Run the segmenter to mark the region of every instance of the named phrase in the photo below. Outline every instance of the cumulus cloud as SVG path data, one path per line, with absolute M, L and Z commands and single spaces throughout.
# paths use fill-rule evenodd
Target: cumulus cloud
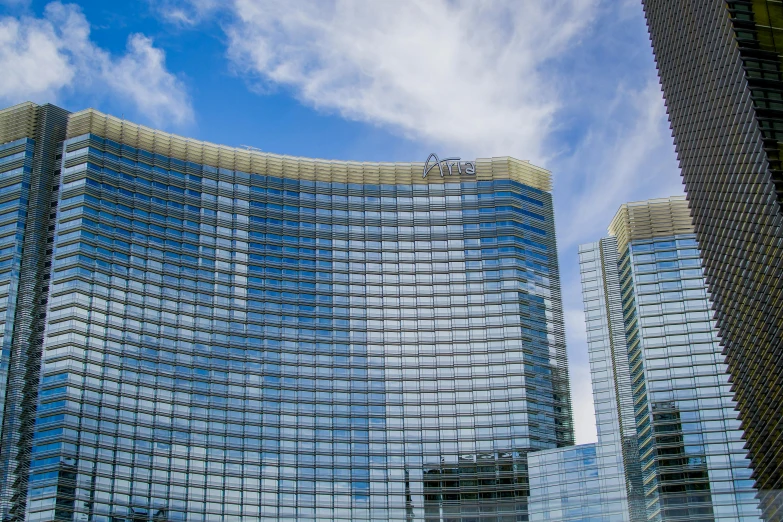
M 129 35 L 126 54 L 116 57 L 93 43 L 90 38 L 90 24 L 76 5 L 53 2 L 47 5 L 42 19 L 26 16 L 0 18 L 0 70 L 4 70 L 4 78 L 0 85 L 0 98 L 7 104 L 28 100 L 39 101 L 57 101 L 68 93 L 78 89 L 99 94 L 107 90 L 156 125 L 164 125 L 170 122 L 176 125 L 188 124 L 194 117 L 186 90 L 182 82 L 166 68 L 164 51 L 154 47 L 152 40 L 140 34 Z
M 133 101 L 140 111 L 153 121 L 160 123 L 171 117 L 175 123 L 184 123 L 192 120 L 193 114 L 183 84 L 173 75 L 167 71 L 165 64 L 165 55 L 163 51 L 154 47 L 151 39 L 139 34 L 129 36 L 126 54 L 114 62 L 108 59 L 104 61 L 103 76 L 107 84 L 119 95 L 126 96 Z
M 0 84 L 0 98 L 20 100 L 26 96 L 41 97 L 53 96 L 57 91 L 70 84 L 75 74 L 68 57 L 63 53 L 59 35 L 49 20 L 30 19 L 20 20 L 8 17 L 0 19 L 0 70 L 4 71 L 3 80 Z

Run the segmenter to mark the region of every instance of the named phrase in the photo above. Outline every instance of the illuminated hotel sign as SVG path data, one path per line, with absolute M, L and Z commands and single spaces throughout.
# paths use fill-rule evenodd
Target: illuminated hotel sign
M 423 173 L 423 178 L 426 178 L 428 174 L 433 168 L 438 167 L 441 178 L 442 177 L 446 176 L 446 170 L 448 175 L 454 175 L 453 167 L 456 167 L 457 175 L 462 175 L 464 166 L 464 174 L 469 175 L 475 175 L 475 162 L 471 161 L 462 162 L 460 158 L 445 158 L 441 161 L 436 154 L 432 153 L 428 157 L 425 163 Z

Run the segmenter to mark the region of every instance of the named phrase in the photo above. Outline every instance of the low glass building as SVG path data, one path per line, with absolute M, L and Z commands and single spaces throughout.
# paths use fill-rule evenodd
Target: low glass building
M 69 115 L 55 171 L 50 261 L 41 259 L 43 342 L 34 379 L 31 372 L 20 395 L 32 414 L 28 437 L 15 444 L 30 460 L 16 472 L 26 480 L 2 485 L 12 492 L 4 509 L 32 521 L 69 520 L 104 522 L 170 520 L 519 520 L 528 517 L 528 452 L 573 444 L 571 414 L 549 173 L 526 162 L 504 157 L 441 165 L 425 174 L 423 163 L 356 163 L 295 158 L 213 145 L 160 132 L 89 110 Z
M 758 521 L 760 516 L 739 422 L 713 320 L 687 202 L 683 196 L 624 204 L 609 227 L 611 238 L 580 247 L 580 252 L 588 334 L 609 322 L 609 332 L 623 332 L 622 338 L 614 335 L 613 347 L 622 347 L 625 353 L 611 358 L 614 373 L 630 375 L 630 389 L 618 392 L 622 401 L 633 405 L 647 519 L 653 521 Z M 605 307 L 591 305 L 601 294 L 606 301 Z M 599 281 L 602 288 L 597 292 L 592 282 Z
M 606 505 L 607 500 L 602 494 L 603 485 L 599 477 L 599 470 L 595 443 L 541 451 L 530 454 L 529 463 L 531 492 L 530 499 L 530 521 L 548 521 L 573 522 L 624 521 L 623 505 L 619 503 L 614 507 L 616 512 L 611 514 L 612 508 Z

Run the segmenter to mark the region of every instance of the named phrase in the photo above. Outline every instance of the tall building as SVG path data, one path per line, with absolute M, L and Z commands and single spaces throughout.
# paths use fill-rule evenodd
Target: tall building
M 627 504 L 628 519 L 634 522 L 646 521 L 646 516 L 633 397 L 628 360 L 628 352 L 620 285 L 620 276 L 616 268 L 618 263 L 616 238 L 609 237 L 593 243 L 579 246 L 580 273 L 586 322 L 586 334 L 590 364 L 599 452 L 604 456 L 599 467 L 601 474 L 608 477 L 619 475 L 619 485 L 624 488 Z
M 530 492 L 530 521 L 537 522 L 556 520 L 562 522 L 604 521 L 609 522 L 641 522 L 647 520 L 638 445 L 618 272 L 616 238 L 610 237 L 595 243 L 580 246 L 579 257 L 587 327 L 587 337 L 598 443 L 540 451 L 529 455 Z
M 28 484 L 31 447 L 35 422 L 37 392 L 40 376 L 44 320 L 51 267 L 53 225 L 56 214 L 58 175 L 63 140 L 65 136 L 67 112 L 51 105 L 39 106 L 28 103 L 0 111 L 0 347 L 0 398 L 0 510 L 4 520 L 20 519 L 24 511 L 24 493 Z
M 647 521 L 759 521 L 756 495 L 726 371 L 709 302 L 696 239 L 684 196 L 624 204 L 608 227 L 611 237 L 579 247 L 590 355 L 605 346 L 603 358 L 611 366 L 601 371 L 614 378 L 621 414 L 616 430 L 622 434 L 625 461 L 636 451 L 641 478 L 629 478 L 628 483 L 642 485 Z M 603 392 L 608 399 L 612 394 L 596 389 L 596 410 L 600 435 L 603 424 L 597 395 Z M 625 439 L 635 434 L 637 444 Z
M 783 4 L 774 0 L 643 0 L 644 8 L 685 185 L 721 339 L 757 484 L 763 496 L 767 520 L 783 520 L 783 423 L 783 370 L 783 217 L 781 206 L 783 199 Z
M 90 110 L 69 114 L 55 107 L 25 104 L 0 111 L 0 316 L 6 320 L 1 367 L 6 384 L 2 428 L 2 512 L 3 520 L 120 522 L 235 520 L 520 520 L 528 516 L 528 452 L 574 444 L 549 172 L 511 157 L 428 163 L 365 163 L 313 160 L 213 145 L 146 128 Z

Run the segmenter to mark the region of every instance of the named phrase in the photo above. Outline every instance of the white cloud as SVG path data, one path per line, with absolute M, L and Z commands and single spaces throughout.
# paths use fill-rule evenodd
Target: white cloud
M 129 37 L 126 54 L 116 58 L 90 40 L 90 24 L 76 5 L 53 2 L 47 5 L 42 19 L 26 16 L 0 18 L 0 68 L 4 76 L 0 86 L 0 98 L 7 104 L 28 100 L 44 102 L 55 102 L 77 89 L 99 96 L 107 91 L 155 125 L 183 125 L 193 120 L 193 112 L 183 83 L 166 69 L 164 52 L 154 47 L 151 39 L 135 33 Z
M 271 0 L 233 0 L 230 9 L 234 17 L 224 25 L 229 36 L 228 54 L 238 73 L 246 76 L 261 93 L 276 87 L 290 88 L 306 105 L 384 127 L 431 146 L 447 148 L 450 154 L 469 156 L 509 155 L 531 160 L 554 171 L 560 248 L 565 249 L 604 234 L 608 220 L 620 204 L 633 198 L 662 196 L 682 192 L 666 120 L 666 116 L 638 3 L 626 0 L 618 4 L 609 0 L 556 0 L 548 2 L 434 0 L 426 3 L 411 0 L 368 2 L 349 0 L 300 0 L 294 7 Z M 645 54 L 625 40 L 622 28 L 631 25 Z M 180 5 L 192 6 L 206 0 L 191 0 Z
M 208 16 L 213 14 L 222 4 L 217 0 L 187 0 L 183 1 L 169 0 L 149 0 L 152 8 L 164 18 L 167 22 L 182 26 L 194 26 L 205 20 Z
M 347 118 L 387 126 L 411 138 L 450 148 L 461 154 L 512 155 L 540 161 L 545 154 L 544 142 L 554 124 L 554 116 L 560 105 L 554 86 L 556 79 L 548 76 L 542 65 L 575 43 L 590 20 L 596 0 L 565 0 L 521 3 L 513 0 L 491 2 L 455 2 L 451 0 L 376 2 L 302 0 L 295 6 L 270 0 L 235 0 L 234 5 L 235 22 L 228 24 L 229 54 L 239 72 L 252 76 L 260 87 L 279 85 L 291 88 L 302 101 L 317 108 L 337 112 Z
M 569 358 L 569 369 L 575 433 L 575 440 L 578 445 L 597 441 L 597 436 L 589 361 L 587 350 L 587 337 L 584 312 L 580 301 L 577 306 L 573 308 L 565 307 L 564 311 Z
M 649 74 L 645 84 L 636 90 L 620 85 L 612 98 L 608 99 L 593 120 L 594 129 L 589 130 L 573 152 L 565 156 L 554 158 L 553 165 L 557 174 L 555 191 L 559 247 L 564 250 L 579 244 L 593 241 L 606 235 L 608 225 L 621 204 L 630 201 L 683 193 L 682 183 L 674 154 L 661 92 L 656 78 Z
M 597 435 L 595 419 L 595 414 L 589 364 L 572 364 L 570 366 L 570 380 L 572 400 L 572 408 L 574 420 L 575 432 L 575 440 L 576 444 L 583 444 L 597 441 Z
M 0 84 L 0 98 L 20 100 L 26 96 L 39 97 L 53 96 L 57 91 L 70 84 L 75 74 L 69 59 L 61 50 L 60 39 L 52 24 L 48 20 L 27 19 L 23 21 L 9 17 L 0 19 L 0 68 L 3 72 L 3 80 Z
M 140 34 L 133 34 L 128 38 L 127 53 L 114 63 L 108 58 L 104 60 L 103 76 L 106 82 L 117 94 L 127 96 L 132 100 L 139 110 L 154 122 L 161 123 L 168 118 L 179 124 L 191 121 L 194 116 L 182 82 L 166 70 L 164 52 L 154 47 L 152 40 Z

